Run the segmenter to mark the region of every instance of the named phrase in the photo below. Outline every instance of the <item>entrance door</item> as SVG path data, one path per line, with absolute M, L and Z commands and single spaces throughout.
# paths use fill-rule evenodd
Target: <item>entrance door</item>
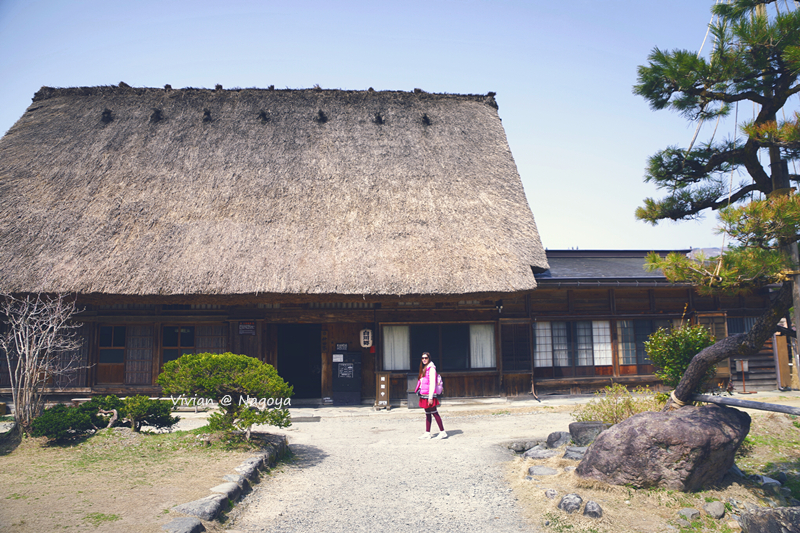
M 294 388 L 294 398 L 321 398 L 321 324 L 282 324 L 277 327 L 278 374 Z

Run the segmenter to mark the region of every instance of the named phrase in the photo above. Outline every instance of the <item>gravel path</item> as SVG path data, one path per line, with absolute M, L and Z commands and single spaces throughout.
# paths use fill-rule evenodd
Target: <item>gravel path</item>
M 295 458 L 278 469 L 239 504 L 231 514 L 227 529 L 246 532 L 351 532 L 366 531 L 417 532 L 422 530 L 444 532 L 479 531 L 512 532 L 536 530 L 521 515 L 514 496 L 504 479 L 503 464 L 513 456 L 500 443 L 514 439 L 545 438 L 551 431 L 565 430 L 571 419 L 566 413 L 501 414 L 503 407 L 489 407 L 477 413 L 440 407 L 449 438 L 441 441 L 422 441 L 417 438 L 424 431 L 424 414 L 420 411 L 396 410 L 363 416 L 322 416 L 319 422 L 297 422 L 286 433 Z

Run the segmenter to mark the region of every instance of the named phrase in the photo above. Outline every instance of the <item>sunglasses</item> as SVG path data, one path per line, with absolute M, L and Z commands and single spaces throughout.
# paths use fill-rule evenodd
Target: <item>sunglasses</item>
M 420 359 L 425 360 L 429 360 L 429 357 L 423 357 Z

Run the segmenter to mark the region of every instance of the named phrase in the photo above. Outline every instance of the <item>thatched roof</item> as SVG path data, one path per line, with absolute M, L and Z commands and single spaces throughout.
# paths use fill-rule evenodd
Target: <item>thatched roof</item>
M 0 290 L 149 295 L 325 294 L 348 295 L 445 295 L 528 291 L 536 287 L 533 273 L 547 268 L 547 262 L 492 95 L 456 95 L 404 92 L 320 90 L 218 90 L 132 88 L 122 83 L 120 87 L 41 89 L 23 116 L 0 141 Z

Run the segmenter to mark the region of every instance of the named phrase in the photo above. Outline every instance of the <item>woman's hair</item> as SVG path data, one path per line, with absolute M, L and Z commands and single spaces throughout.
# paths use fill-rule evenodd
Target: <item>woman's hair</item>
M 420 359 L 420 363 L 418 375 L 418 379 L 421 379 L 424 375 L 427 364 L 422 362 Z M 428 358 L 428 362 L 431 362 L 430 356 L 430 352 L 424 352 L 420 355 L 427 355 L 429 359 Z

